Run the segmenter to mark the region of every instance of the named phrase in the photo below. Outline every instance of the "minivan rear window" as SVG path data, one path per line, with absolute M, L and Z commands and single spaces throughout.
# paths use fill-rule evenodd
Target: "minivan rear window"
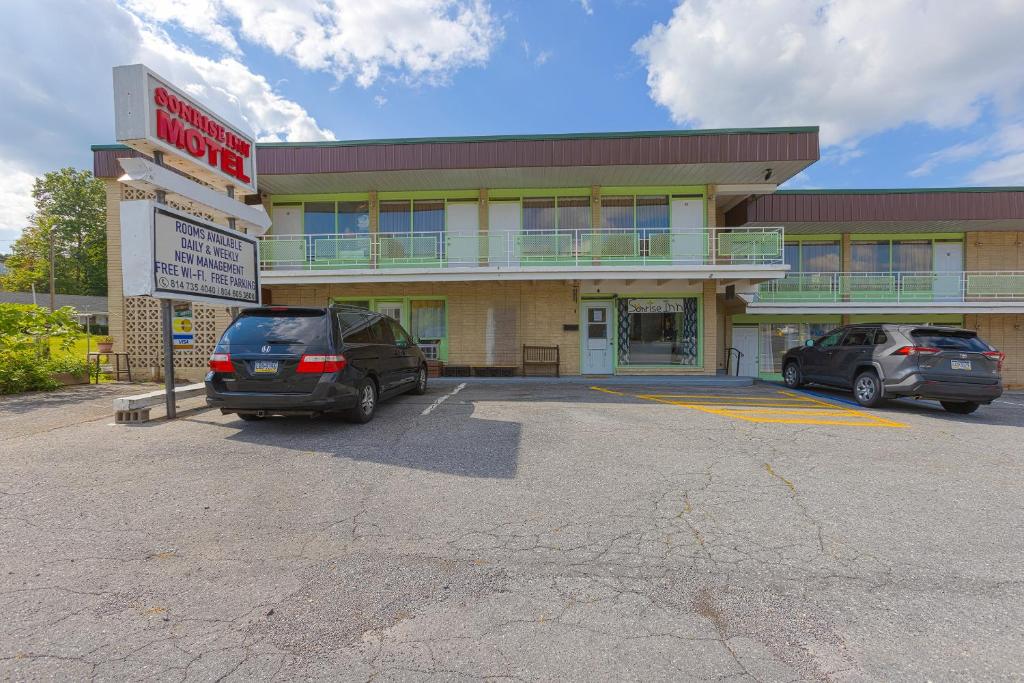
M 946 350 L 970 352 L 983 352 L 991 350 L 989 346 L 979 338 L 975 333 L 967 331 L 951 331 L 920 329 L 911 332 L 911 336 L 918 345 Z
M 276 310 L 257 310 L 243 313 L 226 331 L 220 343 L 234 346 L 255 346 L 267 343 L 317 345 L 327 345 L 326 311 L 312 309 Z

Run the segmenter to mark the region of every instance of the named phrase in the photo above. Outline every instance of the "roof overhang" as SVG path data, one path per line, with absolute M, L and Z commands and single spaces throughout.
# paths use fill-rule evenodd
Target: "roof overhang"
M 565 166 L 555 167 L 507 167 L 503 168 L 388 171 L 272 175 L 263 172 L 260 177 L 260 191 L 269 195 L 322 194 L 330 193 L 378 191 L 453 190 L 473 188 L 504 189 L 527 188 L 531 189 L 623 186 L 646 187 L 688 186 L 725 183 L 743 187 L 765 187 L 748 182 L 764 176 L 765 162 L 733 162 L 685 164 Z M 775 170 L 781 177 L 791 177 L 807 167 L 811 161 L 774 162 Z M 747 195 L 729 195 L 727 209 Z
M 261 194 L 311 194 L 345 192 L 547 187 L 724 185 L 733 187 L 723 194 L 740 198 L 743 188 L 772 188 L 794 176 L 819 159 L 818 130 L 814 127 L 539 135 L 257 144 L 256 157 Z M 116 158 L 139 155 L 135 151 L 116 146 L 94 146 L 94 172 L 97 177 L 118 177 Z
M 991 231 L 1024 231 L 1024 188 L 1019 187 L 899 190 L 781 191 L 742 202 L 726 213 L 726 225 L 731 226 L 784 225 L 788 234 L 837 233 L 848 232 L 869 233 Z

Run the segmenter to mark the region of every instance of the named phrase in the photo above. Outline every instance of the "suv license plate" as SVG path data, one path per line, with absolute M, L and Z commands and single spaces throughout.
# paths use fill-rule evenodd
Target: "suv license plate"
M 254 373 L 259 374 L 276 374 L 278 370 L 278 361 L 265 361 L 259 360 L 254 362 Z
M 955 370 L 972 370 L 972 365 L 971 361 L 957 360 L 951 360 L 951 368 Z

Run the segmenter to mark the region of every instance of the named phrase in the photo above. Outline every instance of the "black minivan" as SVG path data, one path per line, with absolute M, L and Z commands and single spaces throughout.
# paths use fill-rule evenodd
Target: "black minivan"
M 424 354 L 398 322 L 387 316 L 349 305 L 320 308 L 268 306 L 243 310 L 224 333 L 210 359 L 210 371 L 206 377 L 207 404 L 250 421 L 273 415 L 313 415 L 337 412 L 350 421 L 364 423 L 372 419 L 379 401 L 407 391 L 417 394 L 426 393 L 427 365 Z

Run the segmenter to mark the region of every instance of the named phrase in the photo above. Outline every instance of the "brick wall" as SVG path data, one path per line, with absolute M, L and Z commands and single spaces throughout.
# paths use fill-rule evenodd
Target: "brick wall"
M 981 270 L 999 270 L 1024 271 L 1024 232 L 972 232 L 965 235 L 965 264 L 964 269 L 968 271 Z
M 970 314 L 965 316 L 965 327 L 976 331 L 986 341 L 1006 354 L 1002 372 L 1004 384 L 1007 388 L 1024 389 L 1024 315 L 1006 315 Z
M 448 362 L 452 365 L 496 365 L 521 366 L 522 345 L 559 345 L 563 374 L 579 373 L 579 332 L 562 330 L 564 324 L 578 324 L 579 314 L 572 284 L 565 281 L 533 282 L 398 283 L 326 285 L 276 286 L 271 287 L 274 304 L 287 305 L 324 305 L 334 297 L 355 297 L 378 298 L 413 296 L 437 296 L 446 298 L 448 323 Z

